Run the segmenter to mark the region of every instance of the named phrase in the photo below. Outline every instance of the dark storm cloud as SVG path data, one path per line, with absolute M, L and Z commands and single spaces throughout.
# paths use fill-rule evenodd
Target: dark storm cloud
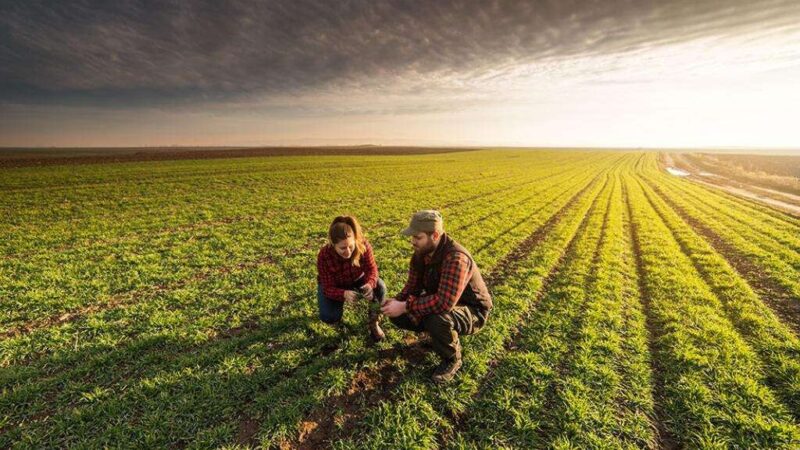
M 552 57 L 623 52 L 707 36 L 726 36 L 793 26 L 800 18 L 800 2 L 792 1 L 567 1 L 403 0 L 303 1 L 299 0 L 176 2 L 150 1 L 33 1 L 3 2 L 0 11 L 0 102 L 125 105 L 217 101 L 253 94 L 285 94 L 340 83 L 378 82 L 416 73 L 477 74 L 494 67 Z

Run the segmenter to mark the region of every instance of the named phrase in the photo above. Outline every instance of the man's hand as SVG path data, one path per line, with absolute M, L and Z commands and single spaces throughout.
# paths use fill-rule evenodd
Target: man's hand
M 381 312 L 385 315 L 392 318 L 401 316 L 402 314 L 406 313 L 407 309 L 406 302 L 398 301 L 392 298 L 386 301 L 381 308 Z
M 368 284 L 364 284 L 360 289 L 363 296 L 369 301 L 373 301 L 374 297 L 374 292 L 372 286 L 371 288 Z
M 357 291 L 347 290 L 344 293 L 344 298 L 345 302 L 355 302 L 357 299 Z

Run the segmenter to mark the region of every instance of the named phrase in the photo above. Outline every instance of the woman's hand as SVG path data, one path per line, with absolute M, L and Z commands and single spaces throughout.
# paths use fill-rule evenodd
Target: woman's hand
M 345 302 L 355 302 L 357 299 L 357 291 L 347 290 L 344 293 L 344 298 Z
M 372 286 L 371 288 L 368 284 L 364 284 L 360 289 L 363 296 L 369 301 L 373 301 L 374 297 L 374 292 Z

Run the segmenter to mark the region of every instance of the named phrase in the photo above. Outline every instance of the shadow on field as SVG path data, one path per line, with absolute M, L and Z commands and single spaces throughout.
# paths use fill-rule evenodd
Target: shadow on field
M 2 380 L 5 387 L 0 406 L 9 417 L 0 431 L 0 447 L 8 447 L 24 437 L 45 446 L 66 443 L 112 445 L 121 441 L 159 446 L 181 446 L 192 443 L 202 446 L 252 440 L 260 429 L 274 430 L 285 423 L 292 428 L 305 412 L 297 410 L 318 403 L 306 378 L 359 363 L 372 363 L 392 357 L 392 353 L 370 351 L 348 356 L 337 350 L 353 336 L 352 332 L 342 335 L 326 330 L 309 311 L 306 304 L 295 310 L 283 311 L 281 317 L 254 319 L 199 342 L 192 336 L 157 335 L 134 339 L 121 345 L 97 347 L 75 351 L 67 350 L 36 360 L 29 365 L 15 365 L 2 369 Z M 236 435 L 243 421 L 251 421 L 249 436 Z M 359 322 L 355 328 L 366 331 L 366 323 Z

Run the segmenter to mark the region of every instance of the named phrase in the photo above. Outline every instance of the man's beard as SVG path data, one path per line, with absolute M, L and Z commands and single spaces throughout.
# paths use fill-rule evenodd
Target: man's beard
M 416 252 L 419 256 L 423 256 L 428 254 L 435 250 L 435 247 L 432 241 L 427 246 L 423 248 L 424 247 L 415 248 L 415 254 Z

